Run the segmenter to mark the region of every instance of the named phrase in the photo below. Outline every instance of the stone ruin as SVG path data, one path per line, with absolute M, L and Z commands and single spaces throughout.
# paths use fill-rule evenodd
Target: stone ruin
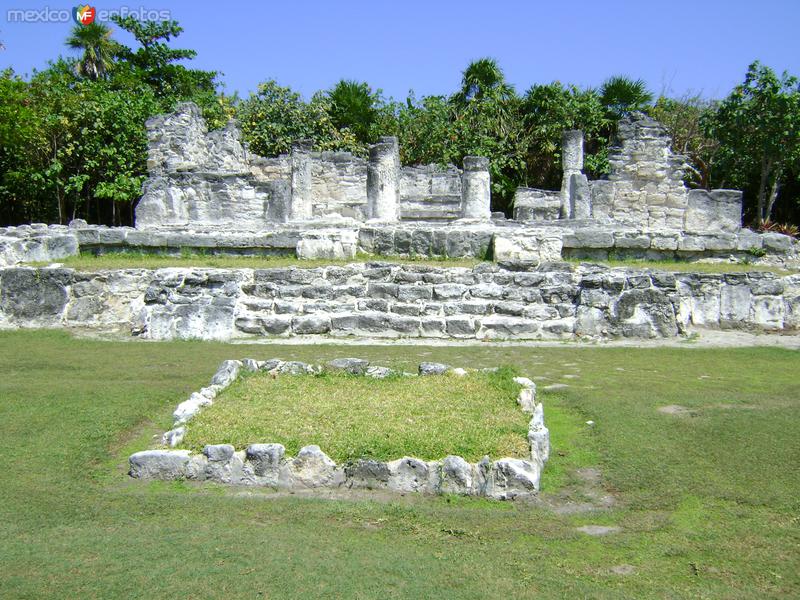
M 321 490 L 385 490 L 390 493 L 451 494 L 506 500 L 535 497 L 539 492 L 541 473 L 550 456 L 550 435 L 544 421 L 543 404 L 536 401 L 536 384 L 526 376 L 513 378 L 519 389 L 516 401 L 523 413 L 530 416 L 527 435 L 529 453 L 523 458 L 502 458 L 492 461 L 488 455 L 476 463 L 470 463 L 461 456 L 449 455 L 440 460 L 425 460 L 407 456 L 390 461 L 361 458 L 338 465 L 316 445 L 303 446 L 295 457 L 287 456 L 283 445 L 278 443 L 252 443 L 238 452 L 231 444 L 205 445 L 201 454 L 173 447 L 180 446 L 191 422 L 205 407 L 225 399 L 219 395 L 244 372 L 261 372 L 274 377 L 295 377 L 312 375 L 324 371 L 345 371 L 352 375 L 381 379 L 392 375 L 413 376 L 467 376 L 467 370 L 439 363 L 420 363 L 418 373 L 403 373 L 356 358 L 345 358 L 332 361 L 323 366 L 294 361 L 245 359 L 223 361 L 208 385 L 179 404 L 173 414 L 174 428 L 162 434 L 161 447 L 133 453 L 129 458 L 130 476 L 137 479 L 184 480 L 295 491 Z
M 505 219 L 490 211 L 490 183 L 488 158 L 467 155 L 462 169 L 434 165 L 400 166 L 397 138 L 384 137 L 370 147 L 368 160 L 343 152 L 313 152 L 309 141 L 296 141 L 290 154 L 267 158 L 251 153 L 233 121 L 223 130 L 208 132 L 197 105 L 185 102 L 172 114 L 155 117 L 147 122 L 149 143 L 148 178 L 136 211 L 136 224 L 139 229 L 216 227 L 258 231 L 290 223 L 321 224 L 482 222 Z M 577 130 L 565 131 L 562 139 L 563 177 L 561 190 L 553 191 L 519 187 L 514 198 L 514 220 L 531 228 L 550 224 L 601 225 L 614 227 L 693 232 L 735 232 L 741 229 L 742 192 L 734 190 L 688 190 L 683 182 L 685 157 L 671 153 L 670 139 L 662 125 L 639 112 L 622 120 L 610 158 L 611 172 L 608 179 L 589 181 L 583 171 L 583 133 Z
M 397 137 L 384 137 L 371 146 L 366 160 L 346 152 L 313 152 L 309 141 L 301 140 L 294 143 L 290 154 L 267 158 L 249 152 L 234 121 L 222 130 L 209 132 L 197 106 L 191 103 L 178 105 L 176 113 L 155 117 L 147 122 L 149 145 L 148 169 L 150 174 L 136 209 L 136 226 L 145 229 L 171 227 L 218 227 L 255 231 L 273 228 L 285 223 L 332 223 L 351 224 L 355 222 L 395 223 L 399 221 L 446 221 L 459 218 L 486 220 L 490 218 L 488 160 L 480 157 L 466 157 L 463 171 L 451 166 L 400 166 Z
M 583 173 L 583 133 L 576 130 L 565 131 L 562 138 L 563 177 L 561 190 L 553 191 L 519 187 L 516 192 L 514 202 L 514 219 L 528 223 L 543 223 L 560 220 L 591 220 L 624 228 L 630 227 L 653 230 L 674 230 L 697 233 L 714 231 L 735 232 L 741 229 L 742 209 L 742 192 L 735 190 L 719 190 L 687 189 L 683 181 L 686 158 L 672 153 L 669 137 L 664 127 L 648 116 L 636 112 L 619 123 L 616 144 L 612 147 L 609 159 L 611 170 L 608 179 L 589 181 Z
M 568 258 L 599 260 L 615 258 L 746 261 L 793 267 L 799 265 L 799 241 L 778 233 L 757 233 L 741 227 L 741 192 L 730 190 L 688 190 L 682 182 L 684 158 L 672 153 L 664 127 L 639 113 L 622 120 L 611 158 L 609 178 L 590 182 L 583 172 L 582 133 L 568 130 L 563 137 L 564 172 L 561 190 L 517 189 L 512 220 L 490 210 L 490 179 L 486 157 L 465 157 L 463 167 L 400 166 L 396 138 L 381 138 L 365 159 L 339 152 L 313 152 L 305 141 L 295 144 L 290 154 L 268 158 L 250 153 L 235 123 L 209 133 L 196 106 L 182 103 L 175 113 L 148 120 L 150 176 L 136 210 L 136 228 L 94 226 L 77 220 L 66 226 L 37 224 L 0 228 L 0 328 L 49 327 L 121 328 L 150 339 L 196 338 L 224 340 L 256 336 L 304 336 L 481 339 L 581 339 L 674 337 L 699 327 L 794 331 L 800 327 L 800 276 L 753 272 L 733 274 L 673 273 L 561 263 Z M 19 263 L 57 260 L 82 252 L 133 251 L 175 255 L 187 250 L 212 254 L 293 255 L 303 259 L 354 259 L 359 251 L 375 256 L 491 257 L 496 264 L 482 263 L 472 268 L 363 262 L 314 268 L 167 269 L 85 273 L 71 269 L 15 267 Z
M 302 259 L 352 259 L 359 252 L 380 256 L 490 257 L 502 265 L 528 268 L 569 258 L 600 260 L 615 258 L 686 260 L 731 260 L 795 266 L 800 260 L 800 243 L 779 233 L 757 233 L 741 227 L 742 192 L 732 190 L 689 190 L 682 181 L 686 159 L 673 153 L 664 127 L 639 112 L 622 119 L 610 158 L 611 172 L 607 179 L 589 180 L 583 172 L 583 137 L 580 131 L 566 131 L 563 136 L 563 176 L 561 190 L 516 189 L 512 219 L 491 210 L 489 161 L 484 157 L 466 156 L 461 169 L 451 165 L 401 166 L 397 138 L 386 137 L 370 147 L 368 159 L 343 152 L 314 152 L 308 141 L 297 141 L 289 154 L 266 158 L 250 152 L 234 121 L 219 131 L 208 132 L 197 105 L 184 103 L 173 113 L 148 120 L 148 177 L 135 210 L 136 228 L 93 226 L 77 219 L 69 227 L 40 225 L 0 228 L 0 266 L 33 261 L 55 260 L 80 252 L 130 251 L 175 254 L 191 250 L 214 254 L 294 255 Z
M 741 227 L 742 192 L 734 190 L 689 190 L 683 183 L 685 158 L 672 152 L 665 128 L 647 116 L 636 112 L 620 121 L 616 143 L 610 154 L 611 172 L 607 179 L 590 181 L 583 172 L 583 134 L 579 131 L 563 132 L 563 179 L 560 191 L 518 187 L 513 204 L 513 220 L 491 210 L 489 163 L 485 157 L 466 156 L 461 169 L 451 165 L 401 166 L 397 138 L 384 137 L 370 147 L 367 160 L 344 152 L 314 152 L 308 141 L 297 141 L 289 154 L 267 158 L 251 153 L 233 121 L 223 130 L 208 132 L 197 105 L 185 102 L 173 113 L 148 120 L 149 176 L 136 209 L 136 234 L 119 228 L 119 234 L 102 233 L 99 245 L 92 242 L 99 237 L 87 232 L 85 245 L 121 248 L 187 248 L 240 253 L 294 253 L 301 258 L 353 258 L 358 251 L 380 255 L 493 256 L 498 262 L 531 265 L 568 258 L 713 259 L 751 259 L 767 254 L 780 263 L 797 259 L 797 243 L 776 233 L 758 234 Z

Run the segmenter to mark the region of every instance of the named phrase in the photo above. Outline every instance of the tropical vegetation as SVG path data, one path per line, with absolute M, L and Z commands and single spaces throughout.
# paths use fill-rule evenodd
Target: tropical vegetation
M 556 189 L 561 183 L 560 140 L 563 129 L 584 130 L 586 172 L 593 178 L 608 174 L 608 155 L 619 119 L 632 111 L 645 111 L 665 124 L 673 138 L 675 149 L 688 157 L 686 183 L 691 187 L 744 189 L 747 223 L 800 222 L 800 90 L 797 78 L 754 61 L 742 82 L 723 99 L 710 99 L 694 93 L 681 97 L 655 96 L 643 80 L 621 75 L 612 76 L 596 89 L 561 82 L 535 83 L 520 92 L 507 80 L 498 62 L 491 58 L 479 58 L 465 67 L 460 87 L 448 94 L 417 97 L 412 90 L 404 100 L 390 99 L 364 81 L 344 80 L 307 98 L 276 81 L 267 78 L 245 99 L 223 93 L 219 73 L 185 66 L 197 53 L 171 45 L 183 30 L 176 21 L 139 21 L 131 17 L 115 17 L 112 24 L 135 37 L 135 48 L 118 42 L 109 24 L 76 25 L 65 45 L 78 55 L 55 58 L 48 67 L 24 79 L 9 69 L 0 73 L 0 224 L 15 224 L 38 221 L 66 223 L 77 216 L 93 223 L 130 224 L 146 173 L 146 119 L 188 99 L 199 104 L 212 130 L 237 117 L 251 150 L 264 155 L 286 153 L 297 139 L 310 139 L 317 150 L 344 150 L 364 157 L 379 136 L 398 135 L 403 164 L 460 163 L 466 155 L 475 154 L 490 158 L 493 209 L 509 212 L 518 185 Z

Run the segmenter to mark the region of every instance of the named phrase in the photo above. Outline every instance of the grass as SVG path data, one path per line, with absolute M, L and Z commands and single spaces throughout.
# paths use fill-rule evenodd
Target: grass
M 495 373 L 475 372 L 463 377 L 407 377 L 400 375 L 380 380 L 367 377 L 325 372 L 319 375 L 284 375 L 273 378 L 263 373 L 241 378 L 190 423 L 183 447 L 199 451 L 206 444 L 231 443 L 239 450 L 254 442 L 282 443 L 290 455 L 295 455 L 304 445 L 315 444 L 339 463 L 364 457 L 387 461 L 409 456 L 435 461 L 453 453 L 475 463 L 487 454 L 494 459 L 505 457 L 527 458 L 530 454 L 526 436 L 530 419 L 515 402 L 519 386 L 513 382 L 514 370 L 503 369 Z
M 359 253 L 354 260 L 301 260 L 291 256 L 243 256 L 196 253 L 184 253 L 172 255 L 135 252 L 111 252 L 98 255 L 86 252 L 59 260 L 64 266 L 81 271 L 90 272 L 107 269 L 155 269 L 172 267 L 223 268 L 254 268 L 288 267 L 311 268 L 374 261 L 437 267 L 473 267 L 484 261 L 476 258 L 420 257 L 381 256 Z M 633 259 L 600 261 L 570 258 L 568 262 L 575 264 L 596 264 L 612 267 L 661 270 L 681 272 L 722 273 L 765 271 L 781 274 L 795 273 L 799 269 L 740 263 L 709 263 L 663 260 L 649 261 Z M 29 263 L 33 266 L 47 266 L 50 262 Z
M 773 272 L 780 274 L 787 274 L 796 272 L 800 269 L 756 264 L 741 262 L 706 262 L 671 260 L 617 259 L 596 260 L 569 258 L 568 262 L 575 264 L 594 264 L 609 267 L 615 267 L 658 270 L 678 272 L 709 273 Z
M 472 267 L 483 261 L 477 259 L 461 259 L 442 257 L 384 257 L 360 253 L 352 260 L 333 260 L 329 259 L 309 260 L 301 260 L 293 256 L 275 255 L 253 256 L 221 255 L 200 253 L 160 254 L 137 252 L 110 252 L 97 255 L 84 251 L 78 255 L 59 259 L 59 263 L 76 270 L 90 272 L 107 269 L 155 269 L 172 267 L 221 268 L 262 268 L 285 267 L 311 268 L 362 262 L 384 261 L 400 264 L 414 264 L 430 266 Z M 45 266 L 54 261 L 30 263 L 33 266 Z
M 61 332 L 0 332 L 0 537 L 0 598 L 423 598 L 591 597 L 596 598 L 783 598 L 800 596 L 800 435 L 800 383 L 797 378 L 798 352 L 774 348 L 456 347 L 253 346 L 192 342 L 159 343 L 77 340 Z M 540 392 L 553 441 L 552 459 L 543 473 L 544 499 L 582 501 L 581 490 L 573 486 L 577 467 L 595 466 L 603 472 L 605 489 L 619 500 L 613 510 L 563 515 L 542 507 L 456 498 L 421 498 L 329 500 L 253 492 L 240 493 L 208 485 L 131 482 L 125 475 L 126 455 L 151 443 L 153 436 L 168 426 L 176 402 L 205 384 L 222 358 L 270 356 L 318 363 L 342 356 L 359 356 L 408 370 L 423 359 L 476 367 L 510 364 L 543 386 L 560 380 L 571 386 L 553 393 Z M 587 524 L 617 525 L 621 532 L 595 539 L 574 529 Z M 685 416 L 661 414 L 657 407 L 678 403 L 693 411 Z M 614 574 L 621 564 L 632 567 L 631 575 Z

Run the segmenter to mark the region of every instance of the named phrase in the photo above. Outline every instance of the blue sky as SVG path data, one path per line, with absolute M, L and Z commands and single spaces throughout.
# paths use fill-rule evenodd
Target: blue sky
M 91 2 L 98 10 L 119 8 L 165 10 L 186 29 L 175 45 L 199 51 L 194 66 L 221 71 L 226 91 L 246 95 L 265 79 L 273 78 L 307 96 L 344 78 L 362 80 L 400 100 L 412 89 L 419 95 L 452 93 L 458 86 L 461 73 L 470 60 L 488 55 L 497 59 L 511 82 L 521 93 L 532 84 L 556 80 L 594 87 L 610 75 L 623 74 L 643 78 L 655 93 L 666 91 L 674 96 L 697 91 L 708 97 L 721 97 L 742 80 L 748 64 L 756 58 L 778 70 L 800 75 L 800 0 L 659 2 L 583 1 L 472 2 L 428 1 L 313 2 L 292 0 L 252 2 L 153 1 L 105 2 Z M 17 73 L 28 74 L 59 54 L 71 54 L 64 44 L 72 23 L 9 23 L 7 9 L 71 9 L 72 3 L 5 0 L 0 17 L 0 38 L 6 49 L 0 52 L 0 68 L 11 66 Z M 131 42 L 116 32 L 120 41 Z

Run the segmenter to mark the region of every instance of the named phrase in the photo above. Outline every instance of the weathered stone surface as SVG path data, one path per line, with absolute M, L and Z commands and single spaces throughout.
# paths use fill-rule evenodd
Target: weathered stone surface
M 189 399 L 183 402 L 181 402 L 173 413 L 173 418 L 176 423 L 184 423 L 186 422 L 198 414 L 203 407 L 210 405 L 213 403 L 212 399 L 198 393 L 192 393 Z
M 516 233 L 508 235 L 496 234 L 493 239 L 493 256 L 495 261 L 502 265 L 522 265 L 535 267 L 542 263 L 561 260 L 562 240 L 561 235 L 550 233 Z
M 742 192 L 737 190 L 714 190 L 710 191 L 699 189 L 688 190 L 688 201 L 684 219 L 684 230 L 696 232 L 700 231 L 719 230 L 733 232 L 738 231 L 741 227 L 742 203 Z
M 464 160 L 464 169 L 462 183 L 463 194 L 462 199 L 462 217 L 466 219 L 489 220 L 491 216 L 490 199 L 491 190 L 488 157 L 466 156 Z
M 0 271 L 0 311 L 13 318 L 34 321 L 55 319 L 60 316 L 67 302 L 67 292 L 65 284 L 70 274 L 66 270 L 54 269 L 11 268 Z
M 167 446 L 172 447 L 178 446 L 182 442 L 186 432 L 186 426 L 180 426 L 164 433 L 162 437 L 162 444 Z
M 403 493 L 410 492 L 433 492 L 434 490 L 431 484 L 431 471 L 427 462 L 415 458 L 405 457 L 404 458 L 387 463 L 389 474 L 387 486 L 391 490 Z
M 339 358 L 328 362 L 327 366 L 332 369 L 345 371 L 354 375 L 363 375 L 367 370 L 370 364 L 369 361 L 356 358 Z
M 136 453 L 130 456 L 129 461 L 130 468 L 129 473 L 131 477 L 145 479 L 155 479 L 172 480 L 186 477 L 190 451 L 186 450 L 149 450 Z
M 473 489 L 473 477 L 472 466 L 462 457 L 449 455 L 441 462 L 441 474 L 440 478 L 439 491 L 446 494 L 452 494 L 469 495 Z
M 428 362 L 424 362 L 419 365 L 418 371 L 420 376 L 440 375 L 444 374 L 452 368 L 448 365 L 440 363 Z
M 225 388 L 235 381 L 239 374 L 240 369 L 242 365 L 240 361 L 232 360 L 226 360 L 221 363 L 211 380 L 211 384 L 220 388 Z
M 520 187 L 515 190 L 513 215 L 515 221 L 526 222 L 553 221 L 559 219 L 561 208 L 561 192 Z
M 550 263 L 519 271 L 484 264 L 474 268 L 424 267 L 376 263 L 365 266 L 309 269 L 287 268 L 253 270 L 185 269 L 134 270 L 115 273 L 81 273 L 68 269 L 0 268 L 0 326 L 129 327 L 133 334 L 152 339 L 228 339 L 247 336 L 355 335 L 369 337 L 450 337 L 462 339 L 531 339 L 579 336 L 674 337 L 690 326 L 770 329 L 795 327 L 787 303 L 798 294 L 790 276 L 747 274 L 678 274 Z M 693 236 L 705 244 L 709 237 Z M 765 295 L 772 300 L 756 300 Z
M 344 466 L 344 470 L 346 479 L 346 485 L 350 487 L 370 489 L 379 489 L 387 487 L 390 477 L 390 470 L 387 463 L 370 459 L 362 459 Z
M 206 445 L 203 449 L 203 454 L 212 462 L 227 462 L 232 458 L 235 452 L 235 448 L 229 444 L 220 444 L 216 445 Z
M 505 458 L 492 463 L 491 476 L 491 487 L 488 495 L 493 498 L 504 500 L 510 500 L 520 496 L 535 494 L 538 490 L 540 474 L 540 470 L 538 466 L 530 461 L 510 458 Z
M 255 475 L 259 477 L 266 477 L 273 476 L 277 479 L 278 472 L 285 453 L 285 449 L 283 445 L 274 443 L 268 444 L 252 444 L 247 447 L 246 452 L 247 461 L 251 464 Z
M 331 459 L 315 445 L 302 447 L 291 463 L 291 470 L 294 484 L 308 488 L 331 487 L 336 487 L 344 481 L 344 472 L 336 468 L 336 463 Z

